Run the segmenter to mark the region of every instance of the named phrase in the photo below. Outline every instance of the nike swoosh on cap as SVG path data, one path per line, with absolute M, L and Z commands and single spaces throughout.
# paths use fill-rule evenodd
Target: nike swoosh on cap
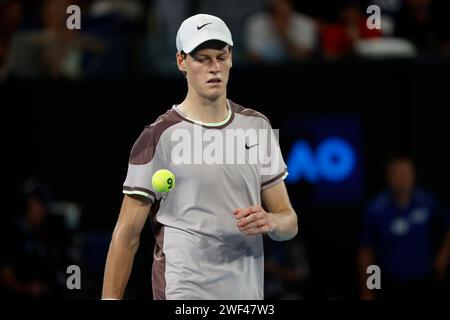
M 209 24 L 212 24 L 210 23 L 206 23 L 200 26 L 197 26 L 197 30 L 200 30 L 201 29 L 205 26 Z

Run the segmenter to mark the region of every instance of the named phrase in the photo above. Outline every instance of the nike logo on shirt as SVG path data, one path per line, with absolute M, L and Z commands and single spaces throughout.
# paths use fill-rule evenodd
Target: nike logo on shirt
M 253 145 L 249 146 L 247 142 L 245 145 L 245 147 L 247 150 L 257 145 L 259 144 L 257 143 Z

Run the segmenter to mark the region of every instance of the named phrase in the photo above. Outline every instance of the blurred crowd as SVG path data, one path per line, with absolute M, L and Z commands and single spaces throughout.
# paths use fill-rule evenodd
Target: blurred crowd
M 155 73 L 171 74 L 177 72 L 174 61 L 176 31 L 182 20 L 195 13 L 208 13 L 221 17 L 231 29 L 235 45 L 233 53 L 235 63 L 242 65 L 261 63 L 272 64 L 295 63 L 312 59 L 344 59 L 350 57 L 382 58 L 387 57 L 448 57 L 450 53 L 450 29 L 445 25 L 450 6 L 448 0 L 340 0 L 336 1 L 312 0 L 249 0 L 245 1 L 171 0 L 0 0 L 0 78 L 11 77 L 41 77 L 78 79 L 82 77 L 136 75 Z M 66 8 L 74 3 L 81 8 L 81 30 L 68 30 L 65 22 L 71 13 L 66 13 Z M 368 29 L 366 21 L 376 11 L 366 9 L 371 5 L 377 5 L 380 10 L 380 29 Z

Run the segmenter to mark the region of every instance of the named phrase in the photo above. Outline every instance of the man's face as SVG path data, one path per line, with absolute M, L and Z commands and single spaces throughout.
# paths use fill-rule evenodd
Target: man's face
M 414 186 L 415 182 L 415 171 L 413 163 L 407 159 L 400 159 L 391 162 L 387 168 L 387 181 L 390 188 L 394 193 L 408 192 L 412 190 Z
M 232 55 L 228 46 L 227 46 L 222 49 L 217 49 L 207 48 L 192 52 L 193 53 L 187 55 L 184 60 L 179 53 L 177 58 L 179 69 L 186 72 L 186 76 L 190 89 L 192 89 L 200 96 L 211 100 L 215 100 L 225 94 L 229 76 L 230 69 L 232 65 Z

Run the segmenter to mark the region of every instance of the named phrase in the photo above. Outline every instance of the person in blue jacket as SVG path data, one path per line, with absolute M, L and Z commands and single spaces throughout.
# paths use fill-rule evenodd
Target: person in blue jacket
M 390 299 L 401 298 L 426 298 L 437 297 L 448 273 L 450 250 L 450 213 L 439 203 L 434 195 L 416 186 L 415 167 L 411 158 L 404 156 L 390 158 L 387 164 L 386 175 L 388 190 L 380 193 L 371 200 L 366 209 L 363 220 L 358 258 L 361 283 L 361 299 L 384 298 Z M 381 281 L 381 290 L 370 290 L 367 285 L 367 269 L 368 265 L 376 265 L 380 267 Z

